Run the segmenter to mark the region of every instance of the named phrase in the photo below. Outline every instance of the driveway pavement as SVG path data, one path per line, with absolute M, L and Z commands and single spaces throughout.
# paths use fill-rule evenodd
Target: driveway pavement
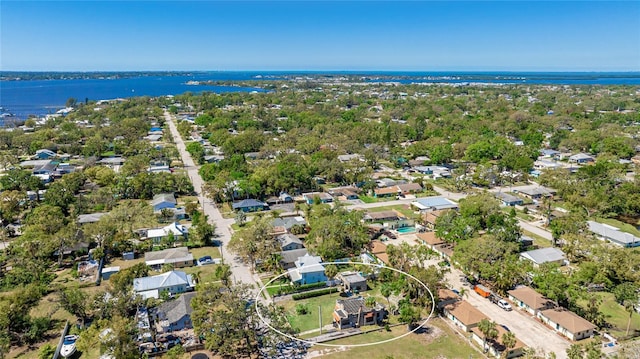
M 520 310 L 515 308 L 511 311 L 506 311 L 477 294 L 471 287 L 463 285 L 460 279 L 462 272 L 454 268 L 449 272 L 444 275 L 451 288 L 459 290 L 464 287 L 465 292 L 462 297 L 465 300 L 498 324 L 507 326 L 516 336 L 520 340 L 529 347 L 534 348 L 539 353 L 545 352 L 546 353 L 554 352 L 557 359 L 567 359 L 566 350 L 570 345 L 570 342 L 565 339 L 551 329 L 546 327 L 531 316 Z
M 208 217 L 210 223 L 214 223 L 216 227 L 217 238 L 222 244 L 220 248 L 223 262 L 231 266 L 232 278 L 235 283 L 243 283 L 252 285 L 256 288 L 256 292 L 262 285 L 260 280 L 256 274 L 252 273 L 251 269 L 236 256 L 227 250 L 227 246 L 231 238 L 231 231 L 230 227 L 234 220 L 223 218 L 220 212 L 213 201 L 202 194 L 204 182 L 198 172 L 199 166 L 196 166 L 190 155 L 186 150 L 185 144 L 177 128 L 172 116 L 165 110 L 164 115 L 167 122 L 177 148 L 180 154 L 185 169 L 194 186 L 194 190 L 199 199 L 204 212 Z

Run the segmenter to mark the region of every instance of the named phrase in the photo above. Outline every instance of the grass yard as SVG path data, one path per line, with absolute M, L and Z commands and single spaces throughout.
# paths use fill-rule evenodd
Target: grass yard
M 415 214 L 413 210 L 411 209 L 409 205 L 404 205 L 400 204 L 402 205 L 397 205 L 385 206 L 367 209 L 367 211 L 372 212 L 378 212 L 385 211 L 396 210 L 404 215 L 408 218 L 412 218 Z
M 216 268 L 219 266 L 215 264 L 208 264 L 210 265 L 198 266 L 187 267 L 176 269 L 182 271 L 188 274 L 193 274 L 198 273 L 201 283 L 215 282 L 219 280 L 215 274 Z
M 322 357 L 334 359 L 368 358 L 372 359 L 392 357 L 396 359 L 407 358 L 459 358 L 482 357 L 477 351 L 473 349 L 463 337 L 455 332 L 445 323 L 438 319 L 434 319 L 427 326 L 432 328 L 431 334 L 412 334 L 386 344 L 349 348 L 344 351 L 326 348 L 321 349 L 326 353 Z M 370 343 L 390 339 L 406 333 L 406 325 L 392 328 L 391 332 L 381 331 L 355 336 L 330 342 L 332 344 L 359 344 Z
M 610 324 L 612 328 L 607 330 L 615 337 L 621 337 L 626 335 L 626 330 L 629 317 L 629 313 L 619 304 L 615 300 L 613 293 L 596 293 L 602 299 L 602 303 L 599 308 L 600 312 L 604 314 L 606 322 Z M 635 311 L 632 316 L 629 334 L 640 331 L 640 315 Z M 578 305 L 586 308 L 586 301 L 582 300 L 578 300 Z
M 595 220 L 596 222 L 606 224 L 620 229 L 620 231 L 624 232 L 629 233 L 635 236 L 640 237 L 640 230 L 636 229 L 633 225 L 626 223 L 620 221 L 615 219 L 610 218 L 604 219 L 606 218 L 596 218 Z
M 318 315 L 318 306 L 321 306 L 322 312 L 322 322 L 323 326 L 332 323 L 332 314 L 335 307 L 336 300 L 341 298 L 338 293 L 331 293 L 333 294 L 299 300 L 297 301 L 293 299 L 279 304 L 285 308 L 291 326 L 298 329 L 302 332 L 319 328 Z M 309 313 L 304 315 L 296 315 L 296 304 L 306 304 L 309 311 Z
M 534 245 L 539 247 L 540 248 L 551 247 L 552 245 L 551 241 L 548 240 L 538 235 L 528 231 L 521 229 L 522 234 L 527 236 L 533 239 Z

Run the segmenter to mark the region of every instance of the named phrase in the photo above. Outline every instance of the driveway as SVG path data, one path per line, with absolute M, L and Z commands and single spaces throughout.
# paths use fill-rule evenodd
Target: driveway
M 445 274 L 445 278 L 453 290 L 465 289 L 464 299 L 499 325 L 505 325 L 515 334 L 518 339 L 528 346 L 535 349 L 539 353 L 545 352 L 546 353 L 554 352 L 557 359 L 567 359 L 566 350 L 570 345 L 570 342 L 562 337 L 551 329 L 546 327 L 542 324 L 521 310 L 517 309 L 507 312 L 479 295 L 468 286 L 463 286 L 460 278 L 462 272 L 453 268 L 450 272 Z
M 262 286 L 261 281 L 240 258 L 231 253 L 226 249 L 231 237 L 230 225 L 234 223 L 234 219 L 224 219 L 213 201 L 202 194 L 204 182 L 198 172 L 200 166 L 196 166 L 190 155 L 186 150 L 185 144 L 180 134 L 177 130 L 173 117 L 165 110 L 164 115 L 177 148 L 179 152 L 185 169 L 194 187 L 194 191 L 199 198 L 204 213 L 208 216 L 209 222 L 216 225 L 217 238 L 221 243 L 220 249 L 224 263 L 231 265 L 232 278 L 235 283 L 243 283 L 253 285 L 256 289 Z

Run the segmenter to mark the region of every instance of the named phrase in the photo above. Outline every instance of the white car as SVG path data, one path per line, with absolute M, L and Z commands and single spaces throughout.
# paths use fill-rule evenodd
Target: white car
M 499 307 L 507 311 L 511 311 L 512 309 L 511 305 L 503 299 L 502 299 L 498 301 L 497 304 Z

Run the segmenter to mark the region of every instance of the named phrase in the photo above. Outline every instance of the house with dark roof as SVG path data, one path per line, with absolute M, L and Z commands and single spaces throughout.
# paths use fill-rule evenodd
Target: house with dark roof
M 357 272 L 349 271 L 351 272 L 343 272 L 338 274 L 337 277 L 342 283 L 344 289 L 346 293 L 351 291 L 356 292 L 360 292 L 368 290 L 366 279 L 362 275 Z
M 557 264 L 561 266 L 566 264 L 567 260 L 564 254 L 560 249 L 553 247 L 547 247 L 520 253 L 520 259 L 528 260 L 532 262 L 534 267 L 537 267 L 545 263 L 553 263 Z
M 544 310 L 538 312 L 537 317 L 544 323 L 548 325 L 556 331 L 570 339 L 575 341 L 588 338 L 594 335 L 594 331 L 597 327 L 595 325 L 574 313 L 564 308 L 559 307 L 557 308 Z
M 386 315 L 385 307 L 378 303 L 372 308 L 365 306 L 365 299 L 359 296 L 358 297 L 340 300 L 336 300 L 336 303 L 333 314 L 333 322 L 340 330 L 347 328 L 360 327 L 366 325 L 373 325 L 381 322 Z
M 286 233 L 276 237 L 276 239 L 280 244 L 282 251 L 288 251 L 293 250 L 305 248 L 304 247 L 301 240 L 296 236 L 290 233 Z
M 556 304 L 528 286 L 522 286 L 507 292 L 509 300 L 513 302 L 516 307 L 526 311 L 533 315 L 537 315 L 538 311 L 555 308 Z
M 579 164 L 586 164 L 590 163 L 595 162 L 595 158 L 589 155 L 583 153 L 579 153 L 569 157 L 569 162 Z
M 189 292 L 181 295 L 177 299 L 164 302 L 157 308 L 156 313 L 157 333 L 165 333 L 193 328 L 192 322 L 190 316 L 193 311 L 191 305 L 191 301 L 196 294 L 195 292 Z
M 283 269 L 289 269 L 295 267 L 295 263 L 299 257 L 303 257 L 309 253 L 306 248 L 284 251 L 278 253 L 280 257 L 280 264 Z
M 531 199 L 536 200 L 540 199 L 544 197 L 551 197 L 557 192 L 553 189 L 542 186 L 524 186 L 522 187 L 514 188 L 513 191 L 514 193 L 521 194 L 526 197 Z
M 496 194 L 495 192 L 495 197 L 500 200 L 502 205 L 505 206 L 512 206 L 521 205 L 525 202 L 524 201 L 523 199 L 513 195 L 509 194 L 510 193 L 497 192 Z
M 304 201 L 308 204 L 313 204 L 316 197 L 320 202 L 321 203 L 329 203 L 333 202 L 333 198 L 330 194 L 323 192 L 311 192 L 309 193 L 304 193 L 302 194 Z
M 175 208 L 177 203 L 176 199 L 173 193 L 162 193 L 155 195 L 151 203 L 153 208 L 154 212 L 159 212 L 163 209 L 171 208 Z
M 254 199 L 246 199 L 241 201 L 233 203 L 232 207 L 234 211 L 253 212 L 261 211 L 269 209 L 269 205 L 263 202 Z
M 454 324 L 465 332 L 470 332 L 472 328 L 477 327 L 478 323 L 483 319 L 490 319 L 466 301 L 462 300 L 444 306 L 443 312 L 448 319 L 452 320 Z

